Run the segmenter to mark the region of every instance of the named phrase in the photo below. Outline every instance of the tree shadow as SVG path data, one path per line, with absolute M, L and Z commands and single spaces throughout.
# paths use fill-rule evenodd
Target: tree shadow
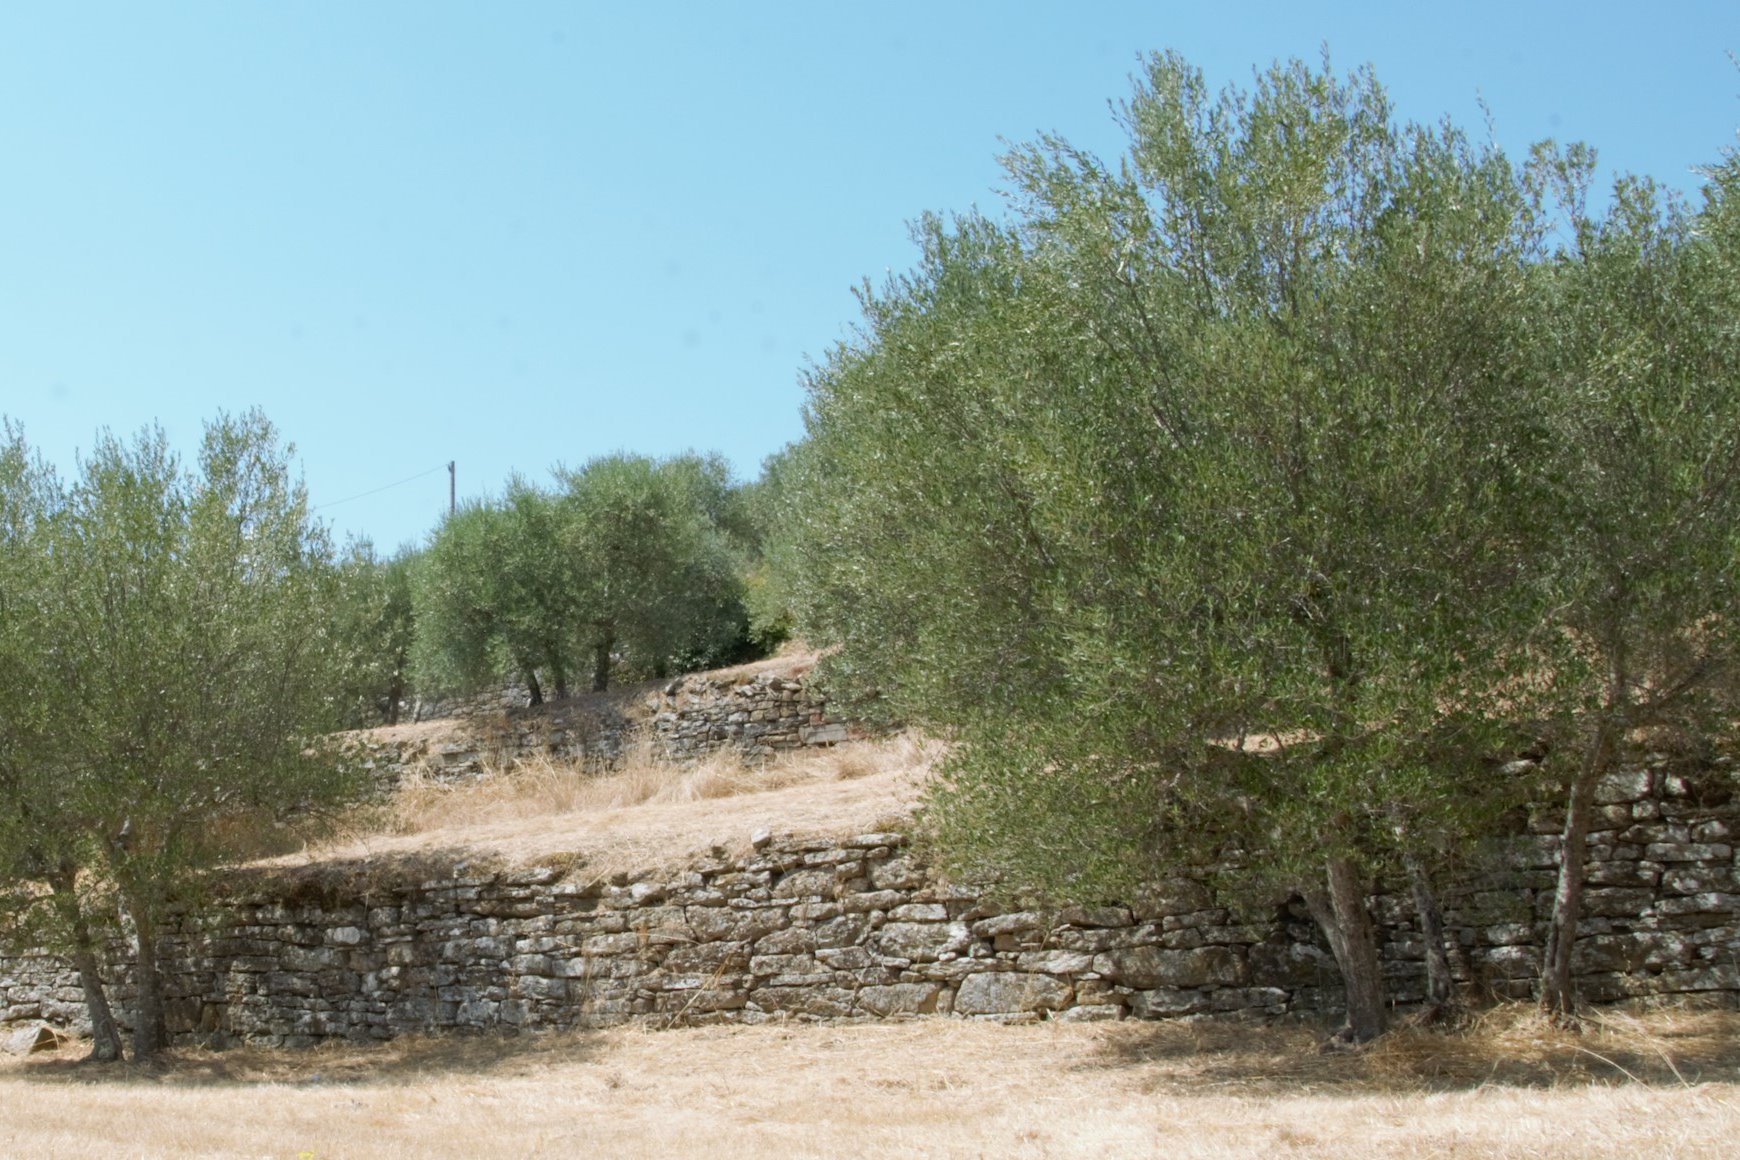
M 1553 1027 L 1524 1005 L 1506 1005 L 1477 1014 L 1465 1027 L 1449 1030 L 1420 1027 L 1405 1021 L 1375 1043 L 1325 1051 L 1328 1028 L 1304 1022 L 1180 1021 L 1123 1024 L 1106 1034 L 1090 1067 L 1140 1068 L 1152 1073 L 1148 1084 L 1155 1091 L 1176 1088 L 1199 1092 L 1216 1088 L 1246 1094 L 1298 1094 L 1302 1091 L 1396 1093 L 1474 1090 L 1481 1087 L 1548 1088 L 1635 1083 L 1653 1086 L 1679 1086 L 1710 1082 L 1740 1082 L 1740 1011 L 1710 1009 L 1669 1009 L 1638 1013 L 1594 1011 L 1579 1032 Z
M 500 1076 L 534 1075 L 554 1065 L 594 1061 L 603 1049 L 606 1031 L 553 1030 L 530 1033 L 499 1032 L 416 1034 L 378 1042 L 331 1041 L 306 1049 L 235 1048 L 224 1050 L 182 1047 L 167 1053 L 161 1060 L 146 1064 L 90 1062 L 82 1058 L 89 1044 L 77 1041 L 54 1055 L 20 1061 L 0 1071 L 0 1076 L 44 1084 L 104 1084 L 179 1087 L 324 1086 L 410 1083 L 445 1075 Z

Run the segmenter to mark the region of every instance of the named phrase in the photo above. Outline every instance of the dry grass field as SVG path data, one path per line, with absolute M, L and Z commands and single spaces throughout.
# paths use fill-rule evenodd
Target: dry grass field
M 446 784 L 409 776 L 390 801 L 351 818 L 335 839 L 267 862 L 284 865 L 391 858 L 445 851 L 521 864 L 556 855 L 582 854 L 593 872 L 649 868 L 715 845 L 747 851 L 753 830 L 843 835 L 905 822 L 940 746 L 909 735 L 784 754 L 762 764 L 749 763 L 732 750 L 686 765 L 662 760 L 644 745 L 607 771 L 579 761 L 522 760 L 479 781 Z
M 1201 1023 L 1003 1026 L 941 1019 L 863 1026 L 806 1025 L 407 1040 L 376 1047 L 287 1052 L 183 1053 L 163 1069 L 141 1073 L 124 1065 L 86 1066 L 51 1056 L 0 1064 L 0 1156 L 346 1157 L 701 1156 L 710 1157 L 1241 1157 L 1245 1156 L 1732 1157 L 1740 1140 L 1740 1015 L 1717 1012 L 1613 1016 L 1581 1037 L 1547 1031 L 1520 1011 L 1498 1011 L 1471 1032 L 1453 1036 L 1405 1030 L 1364 1051 L 1317 1054 L 1318 1030 Z
M 90 1157 L 653 1157 L 1248 1157 L 1731 1157 L 1740 1153 L 1740 1013 L 1667 1009 L 1635 1015 L 1606 1012 L 1581 1036 L 1548 1029 L 1524 1009 L 1503 1008 L 1456 1035 L 1404 1028 L 1366 1049 L 1320 1054 L 1325 1028 L 1192 1022 L 1004 1025 L 942 1018 L 866 1025 L 781 1025 L 484 1037 L 438 1037 L 298 1052 L 184 1050 L 159 1069 L 79 1063 L 79 1046 L 22 1060 L 0 1056 L 0 1156 Z M 903 736 L 749 766 L 729 755 L 682 767 L 640 757 L 613 771 L 531 762 L 483 782 L 449 787 L 410 779 L 392 802 L 354 820 L 344 836 L 279 863 L 447 854 L 520 862 L 576 853 L 599 873 L 676 861 L 711 844 L 746 847 L 752 830 L 839 832 L 877 829 L 906 817 L 939 749 Z

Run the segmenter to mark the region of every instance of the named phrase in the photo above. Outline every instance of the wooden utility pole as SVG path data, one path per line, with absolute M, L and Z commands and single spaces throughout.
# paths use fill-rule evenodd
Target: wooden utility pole
M 456 461 L 450 461 L 447 466 L 450 478 L 449 498 L 450 502 L 449 509 L 450 515 L 456 512 Z

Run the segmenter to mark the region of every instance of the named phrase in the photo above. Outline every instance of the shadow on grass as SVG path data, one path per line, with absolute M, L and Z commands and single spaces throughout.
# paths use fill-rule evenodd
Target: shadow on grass
M 1356 1048 L 1322 1051 L 1325 1029 L 1309 1025 L 1218 1022 L 1125 1023 L 1108 1032 L 1090 1066 L 1146 1069 L 1151 1090 L 1216 1088 L 1250 1094 L 1298 1094 L 1305 1091 L 1394 1093 L 1470 1090 L 1483 1087 L 1546 1088 L 1636 1083 L 1676 1087 L 1707 1082 L 1740 1082 L 1740 1011 L 1672 1007 L 1639 1013 L 1597 1009 L 1578 1032 L 1556 1028 L 1541 1020 L 1530 1005 L 1504 1005 L 1477 1014 L 1466 1027 L 1449 1031 L 1416 1027 L 1404 1022 L 1376 1042 Z
M 522 1034 L 504 1033 L 410 1035 L 386 1042 L 357 1044 L 335 1041 L 305 1049 L 238 1048 L 221 1051 L 183 1047 L 150 1064 L 86 1062 L 82 1057 L 89 1044 L 77 1041 L 54 1056 L 28 1060 L 0 1069 L 0 1077 L 31 1082 L 62 1084 L 127 1084 L 182 1087 L 287 1085 L 296 1086 L 407 1083 L 448 1075 L 509 1077 L 535 1074 L 553 1065 L 595 1060 L 608 1032 L 548 1031 Z
M 1597 1011 L 1580 1034 L 1552 1028 L 1524 1006 L 1505 1006 L 1482 1013 L 1463 1029 L 1447 1032 L 1402 1025 L 1374 1044 L 1323 1053 L 1326 1028 L 1306 1023 L 1146 1022 L 1006 1029 L 1011 1049 L 1019 1050 L 1037 1034 L 1077 1045 L 1058 1056 L 1058 1067 L 1079 1073 L 1118 1072 L 1151 1094 L 1280 1097 L 1363 1094 L 1398 1095 L 1497 1088 L 1543 1089 L 1641 1085 L 1675 1087 L 1707 1083 L 1740 1083 L 1740 1011 L 1671 1009 L 1639 1013 Z M 158 1066 L 80 1063 L 81 1043 L 51 1057 L 0 1065 L 0 1079 L 50 1084 L 147 1085 L 184 1088 L 409 1084 L 448 1077 L 537 1077 L 573 1063 L 604 1065 L 622 1046 L 620 1035 L 680 1038 L 685 1032 L 632 1028 L 616 1031 L 547 1031 L 519 1034 L 432 1034 L 366 1044 L 334 1042 L 308 1049 L 178 1050 Z M 895 1025 L 796 1025 L 762 1028 L 711 1029 L 760 1041 L 765 1037 L 825 1039 L 831 1053 L 881 1053 L 899 1064 L 902 1087 L 912 1083 L 906 1067 L 918 1059 L 986 1048 L 985 1039 L 1005 1029 L 939 1018 L 917 1021 L 910 1043 L 889 1042 Z M 952 1042 L 947 1028 L 973 1029 L 965 1045 Z

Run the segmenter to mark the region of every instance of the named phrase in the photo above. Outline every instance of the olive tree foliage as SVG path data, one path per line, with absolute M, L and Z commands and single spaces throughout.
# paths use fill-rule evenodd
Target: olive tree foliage
M 134 1056 L 147 1059 L 167 1044 L 167 1028 L 158 958 L 163 924 L 172 907 L 189 903 L 204 868 L 251 849 L 264 822 L 342 798 L 352 787 L 349 769 L 313 742 L 336 721 L 335 687 L 347 661 L 331 627 L 337 587 L 330 542 L 308 516 L 304 489 L 288 474 L 287 451 L 263 416 L 252 412 L 209 424 L 194 467 L 183 466 L 156 429 L 127 442 L 102 434 L 68 489 L 48 488 L 49 506 L 27 551 L 37 635 L 19 650 L 44 728 L 23 732 L 18 767 L 32 771 L 31 817 L 9 833 L 8 849 L 47 859 L 43 869 L 110 889 L 132 929 L 136 993 L 131 1012 Z
M 742 544 L 748 530 L 724 461 L 716 456 L 683 455 L 663 460 L 620 454 L 593 459 L 576 471 L 558 471 L 562 517 L 561 543 L 572 582 L 579 639 L 591 658 L 591 689 L 604 691 L 615 665 L 647 677 L 739 658 L 748 625 L 743 605 Z
M 108 926 L 92 916 L 113 911 L 99 884 L 81 872 L 93 856 L 88 810 L 62 778 L 53 758 L 61 746 L 55 710 L 58 695 L 43 659 L 55 648 L 48 612 L 52 602 L 51 535 L 65 498 L 58 479 L 30 453 L 20 430 L 8 424 L 0 451 L 0 916 L 12 941 L 63 950 L 78 973 L 92 1024 L 92 1059 L 115 1060 L 122 1056 L 123 1042 L 103 985 L 101 942 Z
M 413 693 L 411 662 L 414 634 L 411 576 L 418 552 L 406 545 L 390 557 L 380 558 L 370 541 L 353 542 L 339 563 L 340 596 L 335 613 L 335 630 L 352 661 L 341 688 L 346 723 L 359 728 L 377 724 L 397 725 L 404 705 Z
M 1552 1016 L 1572 1015 L 1571 954 L 1577 935 L 1587 838 L 1597 784 L 1638 730 L 1707 739 L 1732 718 L 1740 601 L 1740 160 L 1733 155 L 1709 171 L 1704 204 L 1695 213 L 1644 179 L 1621 178 L 1604 213 L 1589 213 L 1586 194 L 1594 157 L 1587 149 L 1541 149 L 1536 158 L 1537 179 L 1557 192 L 1571 239 L 1547 270 L 1553 341 L 1541 351 L 1551 383 L 1555 492 L 1550 522 L 1557 539 L 1542 568 L 1550 579 L 1560 636 L 1549 667 L 1554 679 L 1544 692 L 1558 731 L 1554 755 L 1569 782 L 1560 873 L 1542 972 L 1541 1005 Z
M 926 811 L 940 843 L 963 869 L 995 871 L 1014 886 L 1115 895 L 1189 852 L 1243 862 L 1247 875 L 1302 896 L 1323 928 L 1348 987 L 1350 1034 L 1366 1039 L 1384 1028 L 1385 998 L 1365 896 L 1374 870 L 1463 840 L 1512 789 L 1486 758 L 1509 742 L 1507 708 L 1542 610 L 1520 552 L 1542 430 L 1528 404 L 1525 358 L 1541 242 L 1537 199 L 1503 155 L 1448 126 L 1398 125 L 1376 80 L 1292 63 L 1215 97 L 1182 59 L 1155 56 L 1120 111 L 1130 151 L 1113 166 L 1050 137 L 1010 152 L 1011 218 L 923 219 L 919 268 L 863 295 L 863 330 L 812 374 L 796 493 L 783 527 L 803 634 L 840 650 L 829 662 L 835 681 L 958 740 Z
M 412 574 L 417 629 L 413 663 L 423 682 L 434 688 L 476 688 L 507 675 L 525 681 L 534 704 L 542 702 L 546 682 L 558 697 L 567 696 L 573 675 L 585 673 L 594 692 L 607 689 L 614 673 L 646 675 L 733 658 L 746 636 L 741 574 L 749 523 L 722 459 L 688 455 L 661 460 L 614 454 L 556 474 L 556 488 L 546 491 L 516 477 L 498 501 L 471 503 L 445 519 Z
M 741 540 L 745 556 L 744 577 L 744 604 L 748 619 L 748 640 L 762 652 L 772 652 L 789 639 L 793 631 L 792 601 L 783 578 L 793 569 L 778 557 L 789 544 L 777 533 L 782 520 L 786 518 L 786 507 L 795 497 L 789 488 L 796 447 L 790 444 L 764 459 L 760 476 L 736 489 L 735 497 L 742 527 Z
M 471 689 L 506 678 L 524 682 L 535 705 L 543 702 L 545 681 L 555 697 L 567 697 L 569 675 L 576 663 L 572 585 L 560 547 L 560 513 L 554 497 L 515 476 L 499 501 L 470 502 L 445 518 L 413 572 L 413 600 L 416 625 L 413 664 L 421 683 L 432 689 Z

